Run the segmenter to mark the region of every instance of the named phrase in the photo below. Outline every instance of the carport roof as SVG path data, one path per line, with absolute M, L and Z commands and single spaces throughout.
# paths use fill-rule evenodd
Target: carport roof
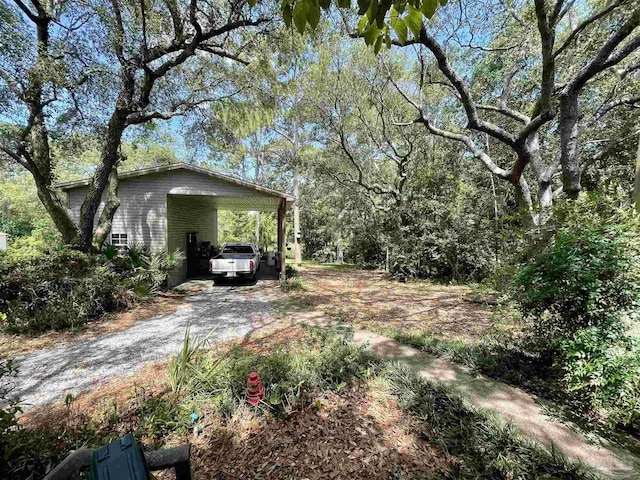
M 215 203 L 217 208 L 235 210 L 269 210 L 278 209 L 276 200 L 284 199 L 289 207 L 295 201 L 295 197 L 266 187 L 209 169 L 188 164 L 182 162 L 167 165 L 123 172 L 118 174 L 119 180 L 143 177 L 147 175 L 183 170 L 189 171 L 234 184 L 256 191 L 256 195 L 242 195 L 211 198 L 211 202 Z M 89 177 L 79 180 L 59 183 L 54 186 L 64 191 L 88 186 L 93 178 Z M 178 194 L 183 192 L 174 192 Z

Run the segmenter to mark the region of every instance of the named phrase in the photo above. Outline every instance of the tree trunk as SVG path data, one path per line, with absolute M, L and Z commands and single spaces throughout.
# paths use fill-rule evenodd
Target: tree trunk
M 107 237 L 111 230 L 113 217 L 120 205 L 120 201 L 118 197 L 118 177 L 117 166 L 114 166 L 109 176 L 109 180 L 107 190 L 107 201 L 101 213 L 98 224 L 93 234 L 92 246 L 95 251 L 100 251 Z
M 101 153 L 101 160 L 94 174 L 85 199 L 80 209 L 79 231 L 80 239 L 79 248 L 84 251 L 89 251 L 93 245 L 94 220 L 102 198 L 103 193 L 109 181 L 112 171 L 119 159 L 119 150 L 123 133 L 126 127 L 127 115 L 126 111 L 117 107 L 110 119 Z M 118 206 L 108 212 L 112 218 Z
M 300 240 L 301 236 L 300 229 L 300 212 L 298 203 L 299 195 L 299 187 L 300 179 L 297 170 L 294 174 L 294 181 L 293 194 L 296 200 L 293 207 L 294 219 L 294 249 L 295 261 L 296 265 L 300 265 L 302 260 L 301 255 L 301 249 Z
M 388 272 L 390 271 L 390 253 L 389 246 L 386 246 L 385 253 L 385 271 Z
M 255 215 L 255 230 L 256 244 L 260 246 L 260 212 L 256 210 Z
M 38 197 L 50 216 L 59 232 L 61 233 L 64 244 L 75 247 L 79 246 L 79 232 L 77 227 L 71 218 L 68 210 L 65 204 L 51 186 L 43 185 L 36 181 L 36 185 Z
M 343 246 L 342 239 L 340 236 L 337 240 L 336 247 L 336 263 L 341 264 L 344 262 L 343 253 Z
M 259 150 L 256 154 L 256 161 L 254 173 L 254 181 L 257 185 L 261 183 L 262 154 Z M 260 246 L 260 211 L 255 211 L 255 229 L 256 245 Z M 260 144 L 262 143 L 260 140 Z
M 537 224 L 540 226 L 545 224 L 550 217 L 552 204 L 553 204 L 553 185 L 551 181 L 543 180 L 538 181 L 538 197 L 539 211 Z
M 498 262 L 499 258 L 499 218 L 498 205 L 495 185 L 494 176 L 490 171 L 489 174 L 491 184 L 493 200 L 494 216 L 494 249 L 495 261 Z
M 538 218 L 534 211 L 530 188 L 529 187 L 524 176 L 521 175 L 517 183 L 512 183 L 515 190 L 516 203 L 518 207 L 521 217 L 527 226 L 531 227 L 538 225 Z
M 292 136 L 293 140 L 292 151 L 292 160 L 294 171 L 293 195 L 295 198 L 295 202 L 293 207 L 294 211 L 294 257 L 296 265 L 300 266 L 302 261 L 300 240 L 301 236 L 300 227 L 299 193 L 300 187 L 300 178 L 299 171 L 300 165 L 298 165 L 299 140 L 298 123 L 297 119 L 294 118 L 292 125 Z
M 31 154 L 33 161 L 30 169 L 36 185 L 38 196 L 62 236 L 64 244 L 76 246 L 79 244 L 79 233 L 77 227 L 71 218 L 67 207 L 52 186 L 53 180 L 48 134 L 40 106 L 31 109 L 33 117 L 33 125 L 30 135 Z
M 636 159 L 635 178 L 634 191 L 633 195 L 635 204 L 636 211 L 640 214 L 640 130 L 639 133 L 639 137 L 637 154 Z
M 562 94 L 560 100 L 560 131 L 562 176 L 563 190 L 569 198 L 576 199 L 581 190 L 581 170 L 579 160 L 579 128 L 580 112 L 577 93 L 570 91 Z

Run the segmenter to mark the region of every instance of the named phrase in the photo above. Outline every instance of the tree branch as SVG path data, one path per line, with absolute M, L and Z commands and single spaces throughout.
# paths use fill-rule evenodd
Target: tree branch
M 34 13 L 20 0 L 14 0 L 14 2 L 27 17 L 34 23 L 38 23 L 43 20 L 40 16 Z
M 498 177 L 507 180 L 511 177 L 509 172 L 497 166 L 488 154 L 479 148 L 469 136 L 449 131 L 436 127 L 428 120 L 422 117 L 416 120 L 417 123 L 421 123 L 433 134 L 445 138 L 463 143 L 471 153 L 487 167 L 489 171 Z
M 555 58 L 561 54 L 583 30 L 593 23 L 597 21 L 608 14 L 627 1 L 628 0 L 620 0 L 610 4 L 605 9 L 600 11 L 583 21 L 572 31 L 559 48 L 553 53 L 553 57 Z
M 522 113 L 515 110 L 509 108 L 492 106 L 490 105 L 479 104 L 475 106 L 481 110 L 493 111 L 501 114 L 523 123 L 527 124 L 531 121 L 530 117 Z
M 198 50 L 205 51 L 211 53 L 220 57 L 227 58 L 233 60 L 246 66 L 251 63 L 241 58 L 237 55 L 233 53 L 218 47 L 211 46 L 205 45 L 198 46 Z
M 628 20 L 619 28 L 615 31 L 612 35 L 601 47 L 593 59 L 579 71 L 577 75 L 564 87 L 563 91 L 567 92 L 571 90 L 577 91 L 584 86 L 587 81 L 597 74 L 621 61 L 640 46 L 640 35 L 634 38 L 618 52 L 614 54 L 614 50 L 640 25 L 640 7 L 636 7 Z
M 418 40 L 430 50 L 436 59 L 440 70 L 451 83 L 457 91 L 466 114 L 469 128 L 489 134 L 491 136 L 512 147 L 516 147 L 516 138 L 508 132 L 495 124 L 481 120 L 478 116 L 476 106 L 472 98 L 471 92 L 464 81 L 453 68 L 450 63 L 447 55 L 441 46 L 432 35 L 428 33 L 423 25 Z

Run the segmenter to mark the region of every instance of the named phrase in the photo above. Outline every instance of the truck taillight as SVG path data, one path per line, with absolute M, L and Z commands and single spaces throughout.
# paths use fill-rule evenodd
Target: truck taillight
M 250 263 L 250 270 L 253 270 L 254 268 L 254 261 L 251 260 Z

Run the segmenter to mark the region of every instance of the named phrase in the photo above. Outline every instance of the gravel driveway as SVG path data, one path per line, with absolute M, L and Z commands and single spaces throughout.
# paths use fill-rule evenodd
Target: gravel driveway
M 84 340 L 30 353 L 17 359 L 18 375 L 11 396 L 21 399 L 25 407 L 44 404 L 56 399 L 61 400 L 69 393 L 76 394 L 105 382 L 112 376 L 130 374 L 141 368 L 146 363 L 164 359 L 181 348 L 186 326 L 191 325 L 191 336 L 206 335 L 217 326 L 215 333 L 210 337 L 210 341 L 221 341 L 243 336 L 262 325 L 268 318 L 271 308 L 269 302 L 256 298 L 250 298 L 234 293 L 235 286 L 215 287 L 187 298 L 188 304 L 180 307 L 176 312 L 140 322 L 128 329 L 93 340 Z

